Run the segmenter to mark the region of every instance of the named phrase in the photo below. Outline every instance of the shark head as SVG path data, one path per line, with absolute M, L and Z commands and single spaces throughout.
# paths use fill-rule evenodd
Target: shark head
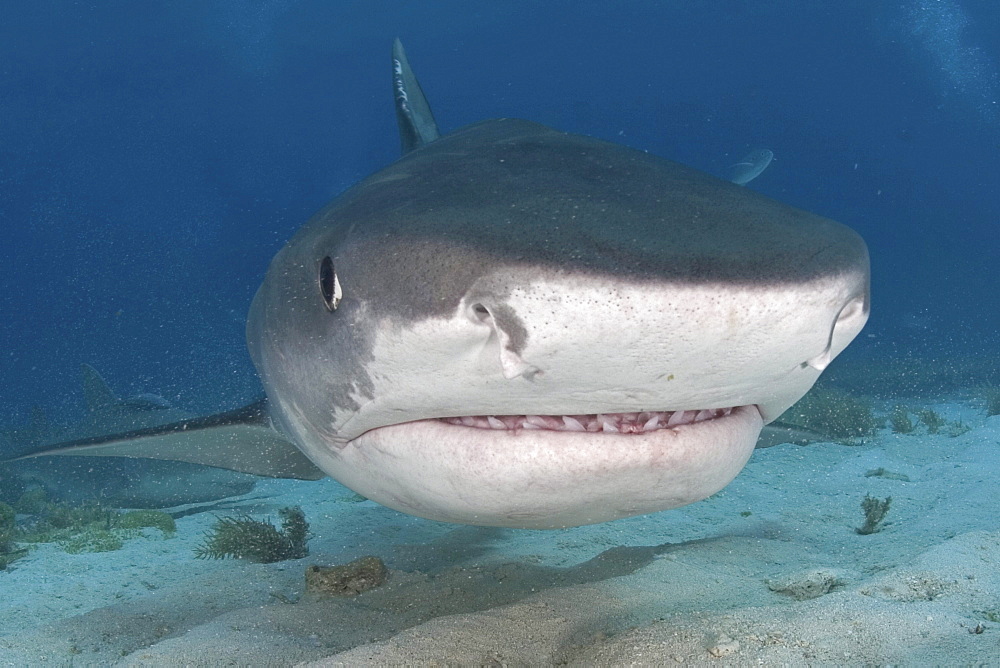
M 869 312 L 869 266 L 866 245 L 851 229 L 676 163 L 625 147 L 515 119 L 481 122 L 415 147 L 400 160 L 351 188 L 306 224 L 274 259 L 252 305 L 247 331 L 251 354 L 265 385 L 274 419 L 320 469 L 359 493 L 386 506 L 426 518 L 471 524 L 539 528 L 587 524 L 681 506 L 715 494 L 743 468 L 763 427 L 803 396 L 829 362 L 861 331 Z

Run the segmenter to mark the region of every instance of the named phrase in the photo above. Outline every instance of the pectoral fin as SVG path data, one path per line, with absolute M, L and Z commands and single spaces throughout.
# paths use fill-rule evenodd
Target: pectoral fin
M 266 398 L 244 407 L 209 416 L 190 419 L 159 426 L 47 445 L 16 458 L 21 459 L 46 456 L 85 456 L 146 458 L 194 463 L 262 476 L 314 480 L 326 477 L 293 443 L 273 427 L 268 416 Z

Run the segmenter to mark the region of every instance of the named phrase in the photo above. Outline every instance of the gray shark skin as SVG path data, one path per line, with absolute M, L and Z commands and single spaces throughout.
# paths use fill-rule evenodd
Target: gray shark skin
M 807 392 L 829 362 L 860 332 L 869 313 L 869 261 L 865 243 L 849 228 L 684 166 L 614 144 L 514 119 L 485 120 L 441 137 L 400 46 L 393 51 L 393 87 L 405 156 L 345 192 L 307 222 L 273 260 L 252 304 L 247 324 L 248 345 L 268 397 L 241 422 L 237 411 L 161 430 L 72 444 L 37 454 L 158 456 L 151 444 L 168 442 L 171 457 L 267 474 L 270 459 L 301 478 L 319 470 L 372 500 L 413 515 L 456 523 L 531 528 L 583 525 L 681 506 L 711 496 L 736 476 L 750 456 L 763 428 Z

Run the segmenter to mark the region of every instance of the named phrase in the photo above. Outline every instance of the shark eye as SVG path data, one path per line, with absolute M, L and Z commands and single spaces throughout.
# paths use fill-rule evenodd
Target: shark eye
M 342 298 L 342 291 L 339 280 L 335 271 L 332 259 L 327 255 L 322 261 L 319 270 L 319 287 L 326 307 L 328 311 L 332 312 L 336 310 Z

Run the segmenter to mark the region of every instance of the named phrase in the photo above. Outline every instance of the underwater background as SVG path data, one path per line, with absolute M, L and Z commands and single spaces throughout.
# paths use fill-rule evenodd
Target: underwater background
M 868 242 L 872 267 L 872 313 L 868 325 L 788 417 L 813 419 L 828 442 L 760 448 L 728 488 L 679 510 L 545 532 L 459 526 L 423 520 L 379 506 L 329 479 L 313 482 L 261 478 L 182 463 L 124 459 L 42 458 L 0 465 L 0 665 L 354 665 L 713 664 L 723 658 L 749 665 L 977 665 L 1000 657 L 1000 532 L 995 501 L 1000 455 L 1000 5 L 992 0 L 859 0 L 582 1 L 550 0 L 209 0 L 194 2 L 33 0 L 0 6 L 0 460 L 44 443 L 172 421 L 244 405 L 262 394 L 245 346 L 245 313 L 271 259 L 302 223 L 341 191 L 398 158 L 400 148 L 390 86 L 390 46 L 400 36 L 443 132 L 486 118 L 517 117 L 634 147 L 724 177 L 753 149 L 771 149 L 776 159 L 748 188 L 852 226 Z M 328 565 L 361 564 L 373 590 L 317 598 L 308 581 Z M 219 559 L 250 540 L 235 530 L 257 522 L 274 560 Z
M 394 35 L 403 38 L 443 131 L 489 117 L 513 116 L 625 144 L 720 175 L 754 147 L 771 148 L 776 161 L 751 187 L 767 195 L 846 223 L 864 236 L 872 252 L 873 304 L 871 322 L 827 376 L 859 359 L 890 369 L 897 360 L 918 360 L 906 368 L 952 365 L 928 389 L 953 389 L 1000 380 L 1000 274 L 998 264 L 1000 109 L 1000 6 L 987 0 L 846 1 L 833 3 L 765 2 L 373 1 L 76 2 L 6 3 L 0 25 L 0 220 L 0 424 L 23 424 L 37 404 L 56 422 L 80 415 L 79 363 L 90 363 L 123 395 L 152 391 L 192 411 L 238 406 L 260 393 L 244 344 L 243 317 L 270 259 L 302 222 L 344 188 L 395 159 L 399 149 L 388 79 L 389 46 Z M 844 371 L 845 383 L 867 392 L 916 391 L 920 383 L 889 378 L 873 389 Z

